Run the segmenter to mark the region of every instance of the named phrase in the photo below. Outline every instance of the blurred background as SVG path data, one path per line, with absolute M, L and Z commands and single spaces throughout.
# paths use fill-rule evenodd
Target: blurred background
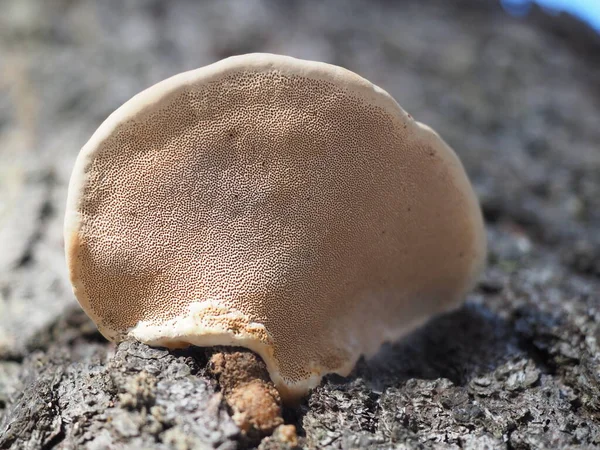
M 564 12 L 574 15 L 587 22 L 596 30 L 600 30 L 600 3 L 596 0 L 506 0 L 502 0 L 503 5 L 509 13 L 519 16 L 526 15 L 530 10 L 533 4 L 541 5 L 548 14 L 556 14 Z
M 564 12 L 574 15 L 586 22 L 596 30 L 600 30 L 600 2 L 597 0 L 502 0 L 503 5 L 509 13 L 519 16 L 525 15 L 530 11 L 532 6 L 536 4 L 543 7 L 546 13 L 555 15 Z
M 600 263 L 600 37 L 600 0 L 541 0 L 537 3 L 521 0 L 376 0 L 283 1 L 269 0 L 175 1 L 147 0 L 0 0 L 0 359 L 19 361 L 27 352 L 30 339 L 76 303 L 67 280 L 63 255 L 62 226 L 67 184 L 77 152 L 106 117 L 137 92 L 173 74 L 205 65 L 227 56 L 256 51 L 278 53 L 342 65 L 386 89 L 413 117 L 434 127 L 461 157 L 481 199 L 488 227 L 491 265 L 473 302 L 482 302 L 504 318 L 512 315 L 508 303 L 577 319 L 583 310 L 592 319 L 598 315 Z M 486 297 L 516 279 L 522 290 L 508 298 Z M 17 364 L 0 370 L 18 372 Z M 2 383 L 0 375 L 0 413 L 2 404 Z
M 171 75 L 205 65 L 230 55 L 256 51 L 280 53 L 337 64 L 355 71 L 390 92 L 404 108 L 421 121 L 433 126 L 459 152 L 482 200 L 489 221 L 510 214 L 513 221 L 534 224 L 532 230 L 550 240 L 565 234 L 586 238 L 585 229 L 600 222 L 599 40 L 595 32 L 572 17 L 552 18 L 560 10 L 579 16 L 598 27 L 600 2 L 596 0 L 546 0 L 538 2 L 553 10 L 543 10 L 535 3 L 521 0 L 487 1 L 463 0 L 448 2 L 442 0 L 287 2 L 271 0 L 173 1 L 0 0 L 0 349 L 15 349 L 26 337 L 74 302 L 66 278 L 62 250 L 61 226 L 68 179 L 77 152 L 107 115 L 139 91 Z

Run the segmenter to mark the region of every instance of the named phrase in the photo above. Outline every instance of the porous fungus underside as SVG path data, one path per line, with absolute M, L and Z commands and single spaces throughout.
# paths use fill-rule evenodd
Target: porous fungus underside
M 412 119 L 386 92 L 350 71 L 335 66 L 274 55 L 243 55 L 170 78 L 137 95 L 109 117 L 81 151 L 71 179 L 65 224 L 66 251 L 74 293 L 106 338 L 119 340 L 128 335 L 150 344 L 177 347 L 188 345 L 240 345 L 260 353 L 283 397 L 301 396 L 327 373 L 347 374 L 361 354 L 373 354 L 384 341 L 398 339 L 434 314 L 457 306 L 482 269 L 486 245 L 479 205 L 459 159 L 434 131 Z

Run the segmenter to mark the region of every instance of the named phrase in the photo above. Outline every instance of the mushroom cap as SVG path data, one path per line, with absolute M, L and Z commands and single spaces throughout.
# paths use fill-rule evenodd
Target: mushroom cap
M 348 374 L 361 354 L 371 356 L 384 341 L 396 340 L 435 314 L 457 307 L 482 270 L 486 252 L 485 234 L 480 207 L 463 167 L 452 149 L 431 129 L 413 120 L 385 91 L 352 72 L 333 65 L 268 54 L 251 54 L 234 57 L 171 77 L 138 94 L 110 115 L 79 153 L 70 182 L 65 223 L 66 257 L 75 296 L 106 338 L 117 341 L 130 336 L 148 344 L 172 348 L 190 345 L 240 345 L 258 353 L 265 361 L 272 378 L 285 400 L 302 396 L 328 373 Z

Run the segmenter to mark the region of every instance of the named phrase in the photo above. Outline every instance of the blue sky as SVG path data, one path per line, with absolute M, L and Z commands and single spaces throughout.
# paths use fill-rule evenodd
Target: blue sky
M 596 30 L 600 31 L 600 0 L 535 0 L 535 3 L 553 10 L 560 11 L 564 11 L 580 17 L 590 23 Z M 521 6 L 531 3 L 531 0 L 502 0 L 507 9 L 519 8 Z

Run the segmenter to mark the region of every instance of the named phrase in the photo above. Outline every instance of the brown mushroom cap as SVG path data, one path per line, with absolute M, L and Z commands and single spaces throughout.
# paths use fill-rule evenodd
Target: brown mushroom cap
M 384 341 L 398 339 L 436 313 L 457 307 L 480 273 L 486 253 L 485 234 L 479 205 L 459 159 L 434 131 L 414 121 L 386 92 L 345 68 L 270 54 L 252 54 L 229 58 L 200 69 L 176 75 L 141 92 L 113 113 L 100 127 L 79 154 L 70 183 L 65 224 L 66 256 L 76 297 L 107 339 L 119 340 L 129 335 L 149 344 L 173 347 L 189 345 L 242 345 L 260 354 L 280 392 L 287 399 L 303 395 L 327 373 L 348 374 L 360 354 L 372 355 Z

